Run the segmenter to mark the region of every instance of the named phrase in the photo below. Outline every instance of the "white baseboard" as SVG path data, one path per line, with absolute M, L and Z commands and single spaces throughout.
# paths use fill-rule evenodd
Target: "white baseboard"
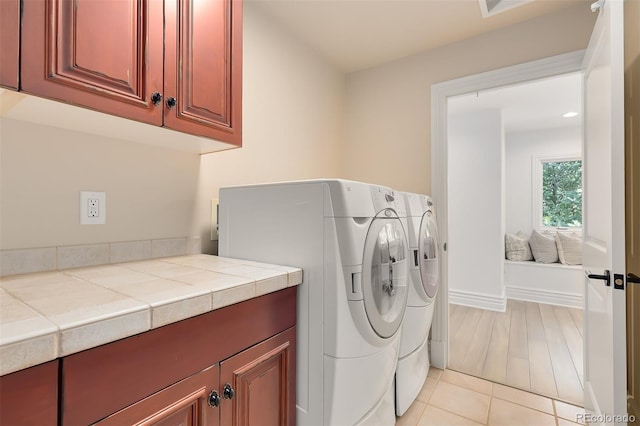
M 532 289 L 516 287 L 512 287 L 506 286 L 506 297 L 509 299 L 513 299 L 532 302 L 563 306 L 579 308 L 583 309 L 583 295 L 572 293 L 558 292 L 539 289 Z
M 449 289 L 449 302 L 455 304 L 501 312 L 506 312 L 506 298 L 486 295 L 477 293 L 461 291 Z

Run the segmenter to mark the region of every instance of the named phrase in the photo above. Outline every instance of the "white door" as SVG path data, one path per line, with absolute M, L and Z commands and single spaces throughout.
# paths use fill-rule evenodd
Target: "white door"
M 597 417 L 592 420 L 591 424 L 625 424 L 626 404 L 626 356 L 625 281 L 624 136 L 624 68 L 623 0 L 605 0 L 600 2 L 600 12 L 585 56 L 584 67 L 584 97 L 585 127 L 584 131 L 584 248 L 583 259 L 585 274 L 585 409 L 593 411 Z M 612 275 L 609 283 L 594 276 L 605 276 L 609 271 Z

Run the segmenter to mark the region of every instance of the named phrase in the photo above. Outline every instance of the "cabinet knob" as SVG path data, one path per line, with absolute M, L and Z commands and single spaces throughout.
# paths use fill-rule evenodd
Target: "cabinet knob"
M 218 407 L 220 404 L 220 397 L 218 393 L 214 390 L 210 393 L 208 401 L 209 406 L 214 407 Z
M 154 105 L 157 106 L 161 103 L 163 95 L 158 92 L 153 92 L 152 97 L 151 95 L 151 100 Z
M 232 387 L 229 383 L 226 383 L 223 389 L 223 398 L 227 399 L 231 399 L 234 397 L 235 393 L 234 389 Z
M 177 102 L 175 98 L 173 97 L 168 97 L 166 101 L 166 104 L 169 109 L 173 109 L 176 106 Z

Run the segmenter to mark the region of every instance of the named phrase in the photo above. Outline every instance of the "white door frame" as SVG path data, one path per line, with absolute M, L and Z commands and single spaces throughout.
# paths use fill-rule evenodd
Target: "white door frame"
M 581 71 L 585 51 L 581 50 L 482 73 L 431 85 L 431 166 L 432 196 L 435 202 L 442 248 L 448 240 L 448 223 L 447 152 L 448 148 L 447 137 L 447 98 L 468 93 L 575 72 Z M 448 253 L 443 250 L 441 258 L 441 285 L 435 305 L 431 345 L 431 363 L 438 368 L 446 368 L 448 360 Z

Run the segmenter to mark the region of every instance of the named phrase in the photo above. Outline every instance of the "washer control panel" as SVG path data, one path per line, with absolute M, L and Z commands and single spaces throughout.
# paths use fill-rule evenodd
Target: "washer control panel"
M 376 213 L 385 210 L 385 215 L 389 216 L 387 209 L 392 209 L 399 216 L 406 216 L 405 206 L 400 193 L 397 192 L 390 188 L 376 185 L 371 185 L 371 189 L 372 199 Z

